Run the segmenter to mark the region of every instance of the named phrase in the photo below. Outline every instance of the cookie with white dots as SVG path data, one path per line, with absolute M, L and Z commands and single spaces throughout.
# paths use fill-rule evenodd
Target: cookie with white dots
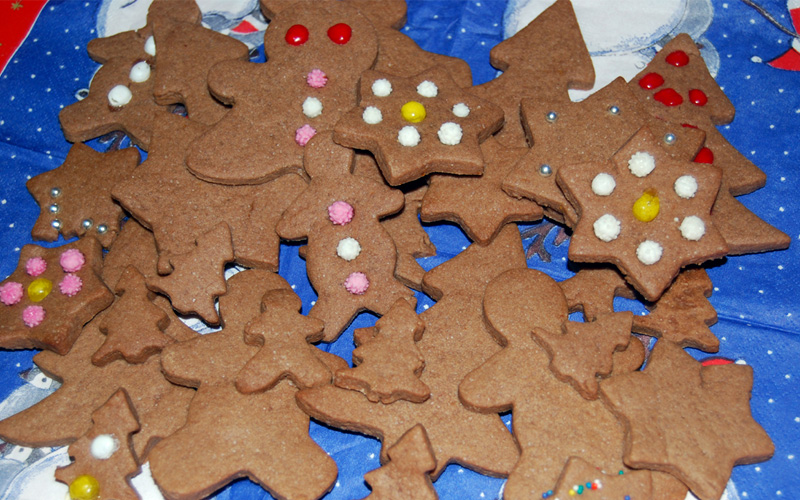
M 558 170 L 557 181 L 579 216 L 569 251 L 569 259 L 580 262 L 609 262 L 617 266 L 631 285 L 649 301 L 657 300 L 684 266 L 724 257 L 728 251 L 727 245 L 712 221 L 711 210 L 720 188 L 722 173 L 719 168 L 675 159 L 666 152 L 658 139 L 646 127 L 641 129 L 607 162 L 571 165 Z

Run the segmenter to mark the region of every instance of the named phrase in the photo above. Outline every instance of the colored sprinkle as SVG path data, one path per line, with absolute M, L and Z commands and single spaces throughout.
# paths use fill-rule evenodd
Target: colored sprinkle
M 41 257 L 31 257 L 26 263 L 26 273 L 35 278 L 45 272 L 47 265 L 46 261 Z
M 45 278 L 37 278 L 30 283 L 27 290 L 29 300 L 36 303 L 41 301 L 49 295 L 53 288 L 53 285 L 51 281 Z
M 60 264 L 64 272 L 70 273 L 79 272 L 85 263 L 85 257 L 80 250 L 73 248 L 74 249 L 69 249 L 63 252 L 60 257 Z

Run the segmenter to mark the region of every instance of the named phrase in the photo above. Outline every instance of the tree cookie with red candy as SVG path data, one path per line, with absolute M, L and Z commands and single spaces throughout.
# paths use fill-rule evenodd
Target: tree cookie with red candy
M 56 479 L 69 485 L 71 498 L 91 498 L 91 492 L 95 493 L 95 498 L 112 498 L 118 500 L 136 500 L 140 498 L 128 481 L 139 472 L 141 468 L 134 455 L 131 435 L 140 430 L 136 411 L 126 390 L 120 388 L 101 406 L 92 413 L 93 425 L 89 431 L 69 446 L 68 452 L 73 461 L 67 466 L 58 468 L 55 472 Z M 83 497 L 75 492 L 85 492 Z M 101 491 L 103 496 L 97 496 Z
M 651 115 L 690 127 L 696 127 L 706 132 L 706 148 L 699 159 L 706 163 L 714 163 L 723 169 L 725 187 L 734 195 L 746 194 L 764 186 L 767 176 L 756 166 L 735 149 L 719 132 L 715 126 L 728 124 L 734 119 L 735 110 L 733 105 L 711 75 L 696 44 L 688 34 L 683 33 L 678 35 L 663 47 L 643 70 L 629 82 L 629 86 Z
M 572 165 L 559 170 L 557 181 L 579 216 L 569 250 L 569 258 L 579 262 L 611 262 L 620 269 L 629 283 L 649 301 L 656 301 L 672 282 L 682 267 L 726 256 L 728 248 L 711 220 L 711 209 L 720 187 L 722 173 L 719 168 L 678 160 L 669 155 L 649 130 L 644 126 L 606 163 Z
M 97 152 L 88 146 L 78 143 L 71 148 L 64 163 L 55 169 L 38 175 L 27 181 L 26 187 L 40 205 L 40 214 L 32 230 L 32 237 L 47 241 L 56 241 L 60 233 L 66 238 L 93 233 L 106 249 L 119 232 L 124 213 L 121 207 L 112 200 L 111 191 L 114 186 L 130 178 L 133 171 L 139 164 L 140 156 L 137 148 L 130 148 L 104 153 Z
M 311 180 L 307 190 L 296 199 L 284 213 L 276 229 L 281 237 L 290 240 L 308 239 L 306 254 L 308 276 L 319 297 L 308 315 L 325 323 L 324 341 L 335 341 L 358 313 L 368 310 L 380 315 L 386 314 L 397 299 L 402 298 L 415 305 L 414 293 L 394 277 L 397 253 L 391 237 L 379 222 L 380 218 L 398 211 L 403 207 L 403 193 L 374 180 L 352 174 L 351 169 L 354 159 L 354 151 L 333 143 L 330 132 L 316 136 L 306 147 L 305 169 Z
M 625 425 L 624 461 L 628 466 L 666 472 L 680 479 L 701 500 L 719 499 L 724 492 L 733 467 L 739 464 L 751 464 L 769 459 L 774 454 L 774 445 L 764 430 L 752 417 L 749 403 L 753 380 L 753 372 L 750 366 L 734 364 L 703 366 L 675 344 L 663 340 L 656 343 L 645 370 L 607 379 L 600 384 L 601 397 Z
M 355 9 L 338 0 L 322 0 L 313 2 L 299 2 L 280 11 L 271 22 L 264 39 L 267 63 L 258 64 L 241 61 L 228 61 L 217 64 L 209 71 L 208 82 L 212 95 L 233 108 L 213 128 L 195 141 L 186 160 L 188 169 L 203 180 L 222 184 L 256 184 L 269 181 L 285 173 L 301 170 L 304 146 L 315 134 L 331 130 L 341 114 L 355 106 L 357 83 L 360 74 L 374 64 L 378 49 L 377 35 L 369 21 Z
M 63 355 L 68 352 L 79 335 L 84 324 L 113 302 L 114 295 L 103 283 L 100 277 L 102 262 L 102 249 L 99 242 L 90 236 L 64 246 L 52 248 L 46 248 L 35 245 L 26 245 L 22 248 L 18 267 L 0 286 L 0 347 L 8 349 L 48 349 Z
M 503 113 L 501 108 L 459 87 L 444 68 L 432 67 L 417 75 L 406 78 L 376 71 L 363 72 L 360 84 L 359 105 L 342 116 L 334 128 L 334 139 L 338 144 L 357 149 L 366 149 L 373 153 L 386 181 L 393 186 L 412 181 L 432 172 L 472 175 L 483 174 L 484 160 L 479 144 L 499 129 L 503 122 Z

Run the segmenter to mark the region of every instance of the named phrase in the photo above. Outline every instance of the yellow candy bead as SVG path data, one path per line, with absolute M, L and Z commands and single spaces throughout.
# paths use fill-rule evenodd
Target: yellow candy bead
M 93 477 L 89 475 L 82 475 L 73 480 L 69 487 L 69 492 L 71 500 L 95 500 L 99 497 L 100 489 L 98 481 Z
M 37 278 L 29 284 L 27 291 L 30 302 L 40 302 L 49 295 L 53 288 L 53 285 L 51 281 L 45 278 Z
M 409 101 L 403 105 L 401 109 L 401 113 L 404 119 L 409 122 L 414 123 L 418 123 L 422 121 L 426 118 L 426 111 L 424 105 L 418 102 L 414 101 Z
M 646 190 L 643 194 L 633 205 L 633 215 L 639 220 L 643 222 L 650 222 L 659 214 L 660 206 L 659 198 L 654 190 Z

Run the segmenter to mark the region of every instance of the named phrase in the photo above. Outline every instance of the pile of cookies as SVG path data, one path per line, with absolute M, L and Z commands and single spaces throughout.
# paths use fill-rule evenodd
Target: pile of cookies
M 726 256 L 787 248 L 790 238 L 753 214 L 734 198 L 764 186 L 765 175 L 727 143 L 715 127 L 733 120 L 734 108 L 710 75 L 691 37 L 677 36 L 630 83 L 619 78 L 580 103 L 570 101 L 567 90 L 591 88 L 595 74 L 569 0 L 558 0 L 524 29 L 492 50 L 492 64 L 505 72 L 493 81 L 474 87 L 465 61 L 426 52 L 397 30 L 405 24 L 404 0 L 260 0 L 270 24 L 265 36 L 266 63 L 251 63 L 246 45 L 202 26 L 194 0 L 154 0 L 145 28 L 91 41 L 88 54 L 101 64 L 87 97 L 60 112 L 62 130 L 73 146 L 64 164 L 27 182 L 42 212 L 32 231 L 36 239 L 80 238 L 59 248 L 24 247 L 17 270 L 0 285 L 0 347 L 43 349 L 34 362 L 63 384 L 52 396 L 0 423 L 1 439 L 26 446 L 68 445 L 73 463 L 55 472 L 75 499 L 138 498 L 129 481 L 146 464 L 167 499 L 200 499 L 245 476 L 279 499 L 321 499 L 336 483 L 337 465 L 308 435 L 310 419 L 382 440 L 382 467 L 365 475 L 374 499 L 437 498 L 432 483 L 450 463 L 507 479 L 502 498 L 685 498 L 688 490 L 702 500 L 720 498 L 734 465 L 768 460 L 775 447 L 749 411 L 752 369 L 745 365 L 696 362 L 683 347 L 717 352 L 710 281 L 702 266 Z M 517 223 L 545 218 L 558 222 L 572 235 L 568 255 L 578 274 L 562 283 L 528 267 Z M 456 223 L 474 244 L 427 273 L 415 260 L 436 253 L 420 221 Z M 317 299 L 307 316 L 291 286 L 278 273 L 281 242 L 297 242 Z M 314 345 L 334 342 L 364 310 L 381 317 L 373 327 L 354 330 L 353 364 Z M 95 150 L 81 142 L 122 131 L 138 148 Z M 651 311 L 643 317 L 613 310 L 615 296 L 641 300 Z M 222 329 L 200 336 L 180 319 L 189 316 Z M 437 304 L 417 315 L 414 289 L 430 296 Z M 498 414 L 511 411 L 514 431 L 510 433 Z M 232 263 L 245 269 L 224 279 Z

